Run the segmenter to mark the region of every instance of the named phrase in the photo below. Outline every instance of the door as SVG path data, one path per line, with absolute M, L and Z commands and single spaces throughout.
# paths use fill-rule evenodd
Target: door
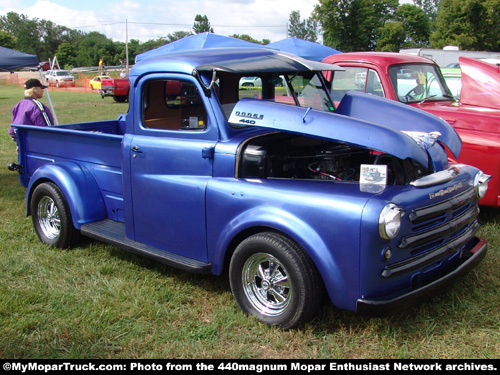
M 164 78 L 146 81 L 142 86 L 141 118 L 130 141 L 125 143 L 130 149 L 130 188 L 131 200 L 133 225 L 133 236 L 135 240 L 177 254 L 201 261 L 207 261 L 206 242 L 205 191 L 208 181 L 212 177 L 213 151 L 218 138 L 215 124 L 207 113 L 205 103 L 196 81 L 188 79 L 171 79 Z

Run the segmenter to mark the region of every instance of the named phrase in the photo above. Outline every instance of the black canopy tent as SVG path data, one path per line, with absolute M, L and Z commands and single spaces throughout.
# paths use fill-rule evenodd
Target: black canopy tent
M 0 71 L 12 71 L 20 67 L 35 66 L 39 65 L 39 61 L 36 55 L 29 54 L 21 52 L 4 47 L 0 46 Z M 59 124 L 48 92 L 47 90 L 47 98 L 49 102 L 54 119 L 56 124 Z M 43 75 L 40 69 L 40 78 L 43 83 Z

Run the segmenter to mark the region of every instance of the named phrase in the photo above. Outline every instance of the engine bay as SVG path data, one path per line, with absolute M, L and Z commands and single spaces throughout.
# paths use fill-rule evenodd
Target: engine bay
M 359 182 L 360 178 L 362 165 L 377 166 L 387 166 L 386 185 L 403 185 L 430 173 L 428 169 L 415 161 L 409 159 L 403 160 L 388 154 L 347 144 L 298 135 L 279 133 L 274 133 L 253 138 L 240 147 L 237 173 L 237 177 L 243 178 L 278 179 L 307 179 L 352 182 Z M 367 169 L 372 171 L 368 179 L 378 179 L 376 167 Z

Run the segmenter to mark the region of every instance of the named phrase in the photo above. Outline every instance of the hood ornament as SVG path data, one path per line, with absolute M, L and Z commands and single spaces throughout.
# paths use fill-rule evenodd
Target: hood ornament
M 403 131 L 406 135 L 410 136 L 418 145 L 425 149 L 428 149 L 433 146 L 442 135 L 441 133 L 437 131 L 433 131 L 428 133 L 412 131 Z

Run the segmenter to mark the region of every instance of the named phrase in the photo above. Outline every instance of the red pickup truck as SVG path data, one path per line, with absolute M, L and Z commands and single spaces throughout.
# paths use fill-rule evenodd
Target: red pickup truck
M 101 82 L 101 86 L 100 93 L 103 98 L 106 96 L 112 96 L 116 102 L 124 102 L 128 100 L 130 87 L 129 80 L 126 78 L 121 79 L 107 78 L 102 78 Z
M 463 143 L 457 162 L 476 166 L 492 176 L 486 196 L 479 203 L 484 206 L 500 207 L 500 97 L 500 92 L 482 89 L 468 84 L 469 80 L 464 77 L 469 72 L 477 79 L 483 76 L 490 81 L 499 80 L 499 77 L 487 76 L 485 70 L 470 69 L 466 68 L 467 61 L 461 61 L 462 77 L 462 93 L 459 101 L 455 100 L 446 83 L 437 64 L 432 60 L 422 57 L 397 53 L 367 52 L 355 52 L 338 54 L 327 57 L 323 61 L 343 67 L 345 71 L 326 72 L 325 76 L 331 84 L 331 92 L 335 102 L 339 102 L 346 92 L 351 90 L 362 91 L 401 102 L 431 113 L 443 119 L 453 126 L 461 138 Z M 486 100 L 485 96 L 498 95 L 496 100 Z M 378 115 L 375 110 L 371 115 L 375 122 Z M 450 159 L 456 159 L 450 154 Z

